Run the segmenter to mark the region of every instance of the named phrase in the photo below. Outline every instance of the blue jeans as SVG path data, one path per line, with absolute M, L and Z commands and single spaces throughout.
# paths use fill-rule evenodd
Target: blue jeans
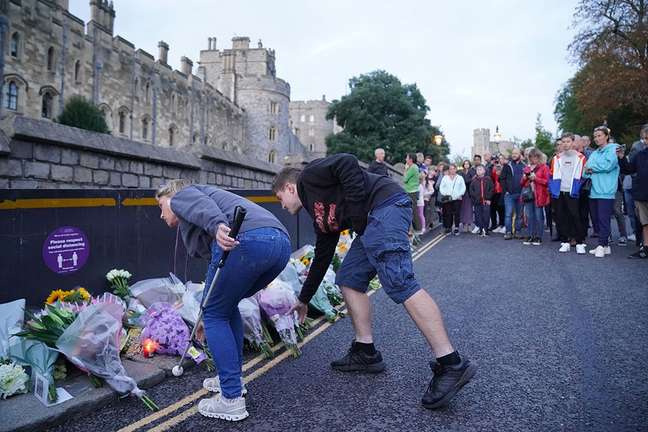
M 506 193 L 504 198 L 505 210 L 505 221 L 506 233 L 512 233 L 512 216 L 515 211 L 515 232 L 517 235 L 521 231 L 522 215 L 522 204 L 520 201 L 520 194 L 518 193 L 513 194 L 509 193 Z
M 542 239 L 544 230 L 544 207 L 536 207 L 535 202 L 530 202 L 525 204 L 525 212 L 527 216 L 528 229 L 528 233 L 530 237 Z
M 386 294 L 396 303 L 401 304 L 418 291 L 420 287 L 414 275 L 408 232 L 412 219 L 411 202 L 407 196 L 403 194 L 403 198 L 389 205 L 375 208 L 369 213 L 367 226 L 363 235 L 355 238 L 336 275 L 336 283 L 341 286 L 347 287 L 360 292 L 366 292 L 370 281 L 377 275 Z
M 637 237 L 641 237 L 641 232 L 637 231 L 637 222 L 636 218 L 635 209 L 634 199 L 632 195 L 632 190 L 624 189 L 624 195 L 627 213 L 628 217 L 630 220 L 632 231 Z
M 259 228 L 239 234 L 238 239 L 240 243 L 230 254 L 221 270 L 215 286 L 204 308 L 204 320 L 206 339 L 217 368 L 223 396 L 230 399 L 241 396 L 241 378 L 243 359 L 243 341 L 244 329 L 238 305 L 241 300 L 251 296 L 265 287 L 278 276 L 285 267 L 290 257 L 291 247 L 288 235 L 275 228 Z M 212 256 L 208 269 L 205 282 L 205 295 L 210 285 L 223 252 L 214 240 L 212 246 Z
M 489 230 L 490 214 L 490 205 L 482 204 L 478 202 L 474 205 L 475 219 L 475 223 L 478 228 L 485 230 Z

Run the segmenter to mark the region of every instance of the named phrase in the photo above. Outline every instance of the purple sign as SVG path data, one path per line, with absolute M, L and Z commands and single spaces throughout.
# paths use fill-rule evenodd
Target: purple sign
M 43 246 L 42 253 L 43 259 L 46 265 L 55 273 L 62 274 L 75 272 L 84 266 L 89 256 L 89 244 L 86 235 L 77 227 L 61 227 L 49 234 Z

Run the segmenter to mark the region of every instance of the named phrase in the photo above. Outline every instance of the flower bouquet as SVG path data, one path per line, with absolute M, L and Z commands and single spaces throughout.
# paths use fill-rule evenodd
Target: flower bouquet
M 377 290 L 381 288 L 381 284 L 378 277 L 377 276 L 372 280 L 370 281 L 369 285 L 369 289 L 373 290 Z
M 29 378 L 22 367 L 11 361 L 7 361 L 3 362 L 0 362 L 0 397 L 4 399 L 15 394 L 26 393 L 27 391 L 27 383 L 29 382 Z
M 106 274 L 106 278 L 110 284 L 114 294 L 123 299 L 126 299 L 131 296 L 128 281 L 132 275 L 128 271 L 119 269 L 113 269 Z
M 309 305 L 310 306 L 324 314 L 328 322 L 334 322 L 338 316 L 338 312 L 331 304 L 324 288 L 324 283 L 320 285 L 315 294 L 310 300 Z
M 253 349 L 260 351 L 269 359 L 273 357 L 273 353 L 271 348 L 272 340 L 261 319 L 259 304 L 254 297 L 242 299 L 238 306 L 244 326 L 244 338 L 249 342 Z
M 301 353 L 297 343 L 297 334 L 296 329 L 297 323 L 294 314 L 288 314 L 289 310 L 296 304 L 297 299 L 291 287 L 287 284 L 279 280 L 275 280 L 257 294 L 257 298 L 260 308 L 265 312 L 272 322 L 280 337 L 284 344 L 294 357 L 298 357 Z
M 49 381 L 48 390 L 48 395 L 47 397 L 49 402 L 56 402 L 58 398 L 53 376 L 55 364 L 59 354 L 56 350 L 49 347 L 44 343 L 36 340 L 30 340 L 25 338 L 21 338 L 19 344 L 13 346 L 10 350 L 10 357 L 21 365 L 30 366 L 32 370 L 32 377 L 34 372 L 38 372 Z
M 141 340 L 150 339 L 157 343 L 155 351 L 161 354 L 178 355 L 182 355 L 187 348 L 190 342 L 190 332 L 188 327 L 178 312 L 169 303 L 154 303 L 147 311 L 142 320 L 144 328 L 140 337 Z
M 89 306 L 80 312 L 77 318 L 64 332 L 56 343 L 57 348 L 77 367 L 105 380 L 107 384 L 120 394 L 130 393 L 141 399 L 147 408 L 154 411 L 159 409 L 155 403 L 138 387 L 136 382 L 127 375 L 119 356 L 119 340 L 122 327 L 122 317 L 125 309 L 118 303 L 98 303 Z
M 67 303 L 79 305 L 89 302 L 91 299 L 90 293 L 86 289 L 82 287 L 78 287 L 71 290 L 65 291 L 60 289 L 52 291 L 46 300 L 46 304 L 51 305 L 56 304 Z

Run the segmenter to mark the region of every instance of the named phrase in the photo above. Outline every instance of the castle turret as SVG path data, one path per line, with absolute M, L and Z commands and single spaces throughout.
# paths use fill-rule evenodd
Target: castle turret
M 184 56 L 182 57 L 181 58 L 181 72 L 188 77 L 192 75 L 193 62 L 188 58 Z
M 165 65 L 168 64 L 168 56 L 169 46 L 166 42 L 162 41 L 159 41 L 158 45 L 159 51 L 158 60 L 160 63 Z

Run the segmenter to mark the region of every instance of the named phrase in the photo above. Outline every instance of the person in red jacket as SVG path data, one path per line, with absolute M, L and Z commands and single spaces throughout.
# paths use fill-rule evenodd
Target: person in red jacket
M 494 193 L 491 202 L 490 212 L 491 220 L 491 224 L 490 231 L 503 234 L 505 231 L 505 219 L 503 201 L 503 190 L 499 178 L 502 169 L 502 165 L 498 157 L 494 157 L 494 162 L 490 172 L 490 175 L 494 185 Z
M 529 236 L 522 241 L 526 245 L 541 245 L 544 228 L 544 209 L 550 202 L 550 198 L 548 190 L 549 174 L 549 169 L 546 164 L 546 156 L 539 150 L 534 148 L 529 151 L 529 165 L 525 167 L 523 177 L 521 181 L 522 187 L 529 190 L 531 192 L 529 201 L 524 199 L 525 193 L 523 192 L 522 197 L 524 201 L 525 210 L 528 220 L 528 228 Z

